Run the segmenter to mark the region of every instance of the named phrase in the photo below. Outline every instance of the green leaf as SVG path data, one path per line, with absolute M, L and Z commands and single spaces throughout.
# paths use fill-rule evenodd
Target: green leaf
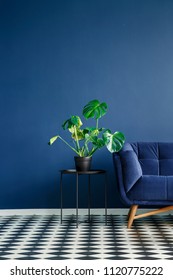
M 101 103 L 97 100 L 93 100 L 88 103 L 88 104 L 84 106 L 83 111 L 83 115 L 86 119 L 93 118 L 98 119 L 102 117 L 102 116 L 106 114 L 108 106 L 107 105 L 105 102 Z
M 104 146 L 105 144 L 103 139 L 102 138 L 98 138 L 97 135 L 93 134 L 95 133 L 91 133 L 89 134 L 85 134 L 85 141 L 88 145 L 89 142 L 93 144 L 95 147 L 100 148 Z
M 103 134 L 103 140 L 107 148 L 111 153 L 120 151 L 121 150 L 123 146 L 125 141 L 125 137 L 124 137 L 123 133 L 119 132 L 116 132 L 113 134 L 112 135 L 110 130 L 106 130 Z
M 72 125 L 77 127 L 78 128 L 82 126 L 82 122 L 79 116 L 71 116 L 70 120 L 71 120 Z
M 70 131 L 72 132 L 71 138 L 72 137 L 76 142 L 77 138 L 78 140 L 83 140 L 85 137 L 85 135 L 83 131 L 84 130 L 76 129 L 76 135 L 75 132 Z M 77 134 L 77 137 L 76 136 Z
M 74 131 L 74 125 L 76 128 L 80 128 L 82 126 L 82 122 L 79 116 L 70 116 L 72 117 L 68 119 L 62 124 L 62 128 L 65 130 L 65 129 L 69 129 L 69 130 L 72 134 Z
M 91 131 L 93 132 L 87 133 L 85 135 L 85 140 L 87 143 L 92 142 L 90 143 L 95 143 L 97 140 L 98 139 L 96 133 L 95 135 L 95 131 Z
M 103 147 L 104 146 L 105 146 L 104 140 L 101 138 L 97 138 L 96 142 L 94 143 L 92 143 L 96 146 L 98 147 L 96 148 L 100 148 L 99 149 Z
M 48 144 L 51 145 L 56 141 L 59 136 L 58 135 L 53 137 L 49 140 Z
M 91 127 L 87 127 L 83 130 L 87 130 L 89 133 L 89 131 L 93 131 L 96 130 L 100 132 L 104 130 L 105 130 L 105 128 L 101 128 Z
M 93 127 L 86 127 L 85 130 L 89 131 L 87 132 L 95 130 L 97 128 Z

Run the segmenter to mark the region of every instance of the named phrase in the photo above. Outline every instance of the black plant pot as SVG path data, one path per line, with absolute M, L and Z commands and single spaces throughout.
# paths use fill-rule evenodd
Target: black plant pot
M 74 157 L 75 161 L 76 170 L 79 171 L 89 171 L 91 167 L 91 165 L 92 157 L 78 157 L 76 156 Z

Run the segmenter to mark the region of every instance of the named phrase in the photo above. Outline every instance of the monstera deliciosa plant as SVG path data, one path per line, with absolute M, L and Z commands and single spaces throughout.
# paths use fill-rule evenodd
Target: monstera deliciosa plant
M 111 153 L 120 151 L 124 144 L 125 140 L 123 133 L 117 131 L 112 134 L 110 130 L 99 126 L 99 119 L 104 116 L 107 112 L 108 107 L 105 102 L 100 103 L 98 100 L 93 100 L 83 107 L 83 115 L 86 120 L 93 118 L 97 121 L 95 127 L 87 127 L 89 126 L 83 127 L 82 119 L 78 116 L 72 116 L 68 119 L 62 124 L 62 128 L 69 131 L 73 140 L 73 146 L 70 144 L 59 135 L 54 136 L 49 140 L 49 145 L 52 145 L 58 138 L 62 141 L 78 155 L 75 157 L 76 165 L 76 169 L 80 171 L 85 171 L 90 169 L 91 159 L 93 154 L 99 149 L 105 146 Z M 83 167 L 79 166 L 82 161 Z

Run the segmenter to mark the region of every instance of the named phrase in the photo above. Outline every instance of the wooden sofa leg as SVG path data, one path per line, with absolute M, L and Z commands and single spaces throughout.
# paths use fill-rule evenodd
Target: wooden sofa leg
M 133 223 L 134 218 L 137 210 L 138 209 L 138 205 L 132 205 L 128 214 L 128 224 L 127 228 L 130 229 Z
M 133 205 L 131 205 L 127 216 L 127 222 L 128 220 L 129 219 L 132 208 Z

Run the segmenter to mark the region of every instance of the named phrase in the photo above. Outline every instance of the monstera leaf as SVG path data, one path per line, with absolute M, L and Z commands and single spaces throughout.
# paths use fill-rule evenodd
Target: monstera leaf
M 86 119 L 93 118 L 98 119 L 102 117 L 102 116 L 106 114 L 107 110 L 107 106 L 108 107 L 106 103 L 105 102 L 101 103 L 97 100 L 93 100 L 88 103 L 88 104 L 84 106 L 83 111 L 83 115 Z
M 88 128 L 88 131 L 87 129 L 83 130 L 86 131 L 84 138 L 85 136 L 85 140 L 87 144 L 90 142 L 94 144 L 95 145 L 97 145 L 98 136 L 99 132 L 99 130 L 94 128 Z
M 69 129 L 70 133 L 71 131 L 72 133 L 71 137 L 76 141 L 78 139 L 79 140 L 83 140 L 85 137 L 85 135 L 83 131 L 84 130 L 78 129 L 77 128 L 75 132 L 73 129 Z
M 112 134 L 110 130 L 106 130 L 103 134 L 103 139 L 105 144 L 107 148 L 111 153 L 120 151 L 123 146 L 125 141 L 125 137 L 124 137 L 123 133 L 119 132 L 118 131 L 113 134 Z
M 72 116 L 68 119 L 62 124 L 62 128 L 69 131 L 73 140 L 73 146 L 69 143 L 59 135 L 55 135 L 50 139 L 48 144 L 51 145 L 57 140 L 61 140 L 80 157 L 88 156 L 92 156 L 97 150 L 105 146 L 111 153 L 120 151 L 124 144 L 125 140 L 124 135 L 120 132 L 115 132 L 113 135 L 110 130 L 103 128 L 99 128 L 99 119 L 107 113 L 107 107 L 108 109 L 107 103 L 103 102 L 101 103 L 99 100 L 95 99 L 89 102 L 84 106 L 83 111 L 83 115 L 85 119 L 94 118 L 97 124 L 93 127 L 87 127 L 83 128 L 82 126 L 83 124 L 79 116 Z
M 101 128 L 91 127 L 87 127 L 83 130 L 84 134 L 88 134 L 88 132 L 91 136 L 92 135 L 98 136 L 100 132 L 103 132 L 101 131 L 105 130 L 105 128 Z
M 72 135 L 71 136 L 75 141 L 77 140 L 81 140 L 84 139 L 84 135 L 83 130 L 80 129 L 81 125 L 82 127 L 82 122 L 79 116 L 71 116 L 71 118 L 70 118 L 64 122 L 62 126 L 64 130 L 67 129 L 71 132 Z
M 68 130 L 73 133 L 74 131 L 74 127 L 79 128 L 82 126 L 82 122 L 79 116 L 71 116 L 71 118 L 70 118 L 64 122 L 62 126 L 64 130 L 66 129 L 70 129 Z
M 51 145 L 58 139 L 59 135 L 55 135 L 57 136 L 53 136 L 49 141 L 48 144 Z
M 98 148 L 98 149 L 102 148 L 105 144 L 103 139 L 101 138 L 97 138 L 97 136 L 94 140 L 93 138 L 93 143 L 92 141 L 93 145 L 96 145 L 94 146 Z

